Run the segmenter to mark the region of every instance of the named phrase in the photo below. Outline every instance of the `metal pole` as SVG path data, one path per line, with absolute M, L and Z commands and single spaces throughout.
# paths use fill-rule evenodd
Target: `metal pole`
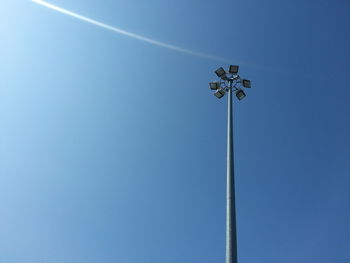
M 239 65 L 230 65 L 228 73 L 221 67 L 215 70 L 215 74 L 220 78 L 220 81 L 210 82 L 209 85 L 210 89 L 215 91 L 214 95 L 220 100 L 227 92 L 228 96 L 228 105 L 227 136 L 227 197 L 226 220 L 226 263 L 238 263 L 237 248 L 236 212 L 235 197 L 234 159 L 233 132 L 233 113 L 232 96 L 233 90 L 239 101 L 242 100 L 246 95 L 241 87 L 250 88 L 251 86 L 250 80 L 246 79 L 241 79 L 238 73 Z
M 233 118 L 232 95 L 232 81 L 230 81 L 230 86 L 228 94 L 228 119 L 227 142 L 227 204 L 226 227 L 226 263 L 237 263 L 237 248 L 236 225 L 236 220 L 235 197 L 234 169 L 234 162 L 233 139 Z

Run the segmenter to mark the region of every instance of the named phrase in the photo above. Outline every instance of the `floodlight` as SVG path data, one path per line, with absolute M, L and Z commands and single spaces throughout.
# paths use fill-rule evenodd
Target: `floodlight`
M 218 82 L 210 82 L 209 85 L 211 90 L 218 90 L 220 87 L 220 83 Z
M 224 69 L 221 67 L 219 68 L 215 71 L 215 72 L 217 76 L 223 79 L 224 79 L 228 78 L 226 77 L 226 73 Z
M 242 81 L 242 85 L 246 88 L 251 88 L 251 81 L 247 79 L 243 79 Z
M 213 94 L 219 99 L 221 98 L 225 95 L 225 91 L 222 89 L 220 89 L 218 90 Z
M 237 74 L 239 69 L 239 66 L 237 65 L 230 65 L 229 69 L 229 73 L 233 74 Z
M 236 96 L 239 100 L 242 100 L 246 95 L 242 89 L 239 89 L 238 91 L 237 89 Z
M 234 172 L 234 165 L 233 128 L 233 108 L 232 106 L 234 98 L 232 98 L 233 93 L 239 100 L 245 99 L 246 95 L 244 90 L 251 87 L 251 83 L 250 80 L 241 78 L 238 74 L 239 69 L 239 65 L 229 65 L 227 73 L 223 67 L 221 67 L 215 70 L 215 74 L 219 77 L 216 81 L 209 82 L 209 86 L 214 96 L 220 99 L 224 97 L 226 93 L 228 93 L 227 104 L 227 160 L 227 181 L 226 185 L 227 189 L 226 201 L 228 205 L 226 209 L 226 219 L 227 223 L 226 228 L 226 262 L 233 262 L 237 263 L 237 229 L 235 217 L 236 206 L 235 197 L 235 188 L 233 183 L 235 179 Z M 222 100 L 226 102 L 226 98 Z M 233 221 L 232 217 L 233 214 Z

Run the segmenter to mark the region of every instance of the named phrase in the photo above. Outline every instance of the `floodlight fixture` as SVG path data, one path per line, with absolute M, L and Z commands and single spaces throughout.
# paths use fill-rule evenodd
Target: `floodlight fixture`
M 210 82 L 209 85 L 211 90 L 218 90 L 220 87 L 220 82 Z
M 215 72 L 218 77 L 222 79 L 226 79 L 226 74 L 225 70 L 221 67 L 219 68 L 215 71 Z
M 245 96 L 246 98 L 246 95 L 242 89 L 238 89 L 236 92 L 236 97 L 240 100 L 242 100 Z
M 224 89 L 221 89 L 217 90 L 214 94 L 218 99 L 222 98 L 225 94 L 225 90 Z
M 229 73 L 233 74 L 237 74 L 239 69 L 239 66 L 237 65 L 230 65 L 229 69 Z
M 251 81 L 247 79 L 243 79 L 242 82 L 243 87 L 247 88 L 251 88 Z

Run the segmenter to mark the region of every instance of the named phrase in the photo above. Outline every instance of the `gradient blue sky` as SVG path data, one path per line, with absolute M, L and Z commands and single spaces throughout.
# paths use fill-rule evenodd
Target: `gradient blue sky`
M 176 52 L 124 36 L 59 13 L 26 0 L 0 0 L 0 263 L 98 263 L 102 262 L 201 263 L 225 262 L 225 238 L 226 100 L 216 100 L 208 88 L 208 82 L 216 78 L 212 70 L 229 64 Z M 239 262 L 265 263 L 350 263 L 350 92 L 348 79 L 350 75 L 350 1 L 224 0 L 220 1 L 110 0 L 52 0 L 51 3 L 113 26 L 180 47 L 224 58 L 240 66 L 241 75 L 252 79 L 253 87 L 242 102 L 235 102 L 235 147 Z

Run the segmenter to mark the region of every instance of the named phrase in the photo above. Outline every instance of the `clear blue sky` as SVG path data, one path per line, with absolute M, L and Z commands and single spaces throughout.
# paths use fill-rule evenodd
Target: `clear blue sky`
M 123 263 L 202 263 L 225 262 L 226 100 L 216 100 L 208 88 L 208 82 L 216 79 L 213 70 L 230 64 L 177 52 L 127 37 L 68 16 L 26 0 L 0 0 L 0 263 L 86 263 L 114 262 Z M 169 44 L 226 59 L 233 64 L 239 64 L 241 75 L 252 80 L 253 87 L 244 100 L 235 103 L 235 148 L 238 225 L 238 250 L 240 263 L 350 263 L 350 257 L 350 23 L 350 2 L 346 0 L 291 0 L 188 1 L 144 0 L 52 0 L 51 3 L 101 22 Z

